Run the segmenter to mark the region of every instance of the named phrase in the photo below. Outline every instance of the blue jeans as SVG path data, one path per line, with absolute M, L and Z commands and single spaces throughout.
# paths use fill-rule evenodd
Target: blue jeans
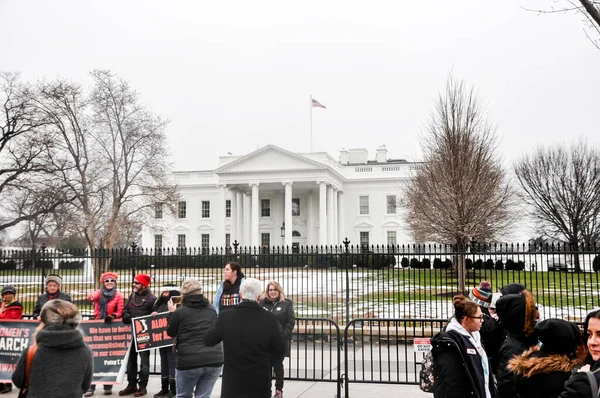
M 161 378 L 170 378 L 174 379 L 175 375 L 176 357 L 172 347 L 171 346 L 167 347 L 163 347 L 159 349 L 160 356 L 161 362 Z
M 183 370 L 176 369 L 176 384 L 177 388 L 176 395 L 177 398 L 210 398 L 211 393 L 221 371 L 221 367 L 200 367 L 198 368 Z

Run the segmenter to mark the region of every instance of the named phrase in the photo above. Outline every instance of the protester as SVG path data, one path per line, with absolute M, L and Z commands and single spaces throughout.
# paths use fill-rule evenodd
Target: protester
M 510 360 L 507 368 L 515 374 L 517 397 L 522 398 L 557 398 L 563 390 L 565 382 L 570 378 L 572 370 L 584 363 L 586 353 L 581 340 L 581 330 L 575 325 L 561 319 L 549 319 L 541 322 L 535 327 L 535 331 L 542 345 L 538 345 L 531 347 L 526 351 Z
M 90 387 L 93 374 L 93 357 L 90 349 L 83 340 L 83 335 L 78 327 L 81 321 L 81 316 L 75 304 L 59 299 L 53 299 L 45 304 L 42 308 L 39 316 L 41 323 L 35 335 L 35 339 L 37 346 L 31 365 L 27 397 L 71 398 L 80 398 Z M 20 358 L 12 377 L 13 383 L 19 388 L 23 388 L 26 383 L 26 365 L 29 348 L 25 349 Z
M 175 397 L 176 393 L 176 388 L 175 371 L 176 361 L 175 354 L 172 346 L 158 348 L 161 361 L 161 389 L 158 393 L 154 395 L 154 398 L 171 397 Z M 174 297 L 181 298 L 181 293 L 178 287 L 172 284 L 168 284 L 161 287 L 161 293 L 154 305 L 152 315 L 154 316 L 160 313 L 169 311 L 169 303 Z
M 497 371 L 499 359 L 499 350 L 507 334 L 498 320 L 491 316 L 489 309 L 492 305 L 493 295 L 491 283 L 487 281 L 482 281 L 478 286 L 473 288 L 469 293 L 469 298 L 481 307 L 483 318 L 483 322 L 481 326 L 480 333 L 481 339 L 486 353 L 488 357 L 488 361 L 493 373 Z
M 15 319 L 15 320 L 22 319 L 23 308 L 22 305 L 16 298 L 17 291 L 13 286 L 9 285 L 5 285 L 1 290 L 2 300 L 2 304 L 0 308 L 0 320 Z M 12 391 L 12 383 L 0 383 L 0 394 L 8 393 Z
M 487 356 L 483 347 L 479 331 L 481 327 L 483 318 L 481 308 L 474 302 L 461 295 L 453 296 L 453 303 L 455 312 L 445 330 L 439 333 L 431 340 L 435 379 L 434 388 L 434 397 L 439 398 L 476 396 L 482 398 L 492 398 L 495 393 L 493 378 L 489 366 Z
M 239 293 L 240 287 L 244 280 L 244 275 L 241 270 L 241 265 L 236 262 L 230 262 L 225 265 L 223 273 L 224 277 L 224 281 L 220 284 L 214 297 L 213 304 L 217 311 L 217 315 L 222 310 L 226 309 L 229 307 L 239 304 L 240 300 Z
M 284 355 L 286 346 L 274 315 L 262 309 L 258 304 L 262 290 L 262 283 L 254 278 L 249 278 L 241 285 L 239 294 L 242 300 L 240 304 L 220 313 L 218 319 L 214 325 L 205 335 L 204 341 L 205 345 L 211 347 L 223 341 L 224 357 L 224 365 L 221 392 L 221 398 L 255 397 L 257 398 L 269 397 L 271 392 L 271 358 L 279 358 Z
M 105 272 L 100 277 L 101 287 L 88 295 L 88 300 L 94 302 L 94 310 L 93 319 L 98 320 L 103 319 L 105 323 L 109 323 L 118 318 L 122 317 L 124 306 L 124 298 L 117 288 L 118 273 L 110 272 Z M 107 384 L 103 386 L 104 391 L 104 395 L 112 395 L 112 384 Z M 84 395 L 84 397 L 89 397 L 93 395 L 96 387 L 93 383 L 90 388 Z
M 222 345 L 218 344 L 212 347 L 205 346 L 204 341 L 205 335 L 217 319 L 217 314 L 215 309 L 202 294 L 202 288 L 199 281 L 195 279 L 188 279 L 181 285 L 182 305 L 176 309 L 171 300 L 169 304 L 169 311 L 174 311 L 169 320 L 167 331 L 168 335 L 175 338 L 175 347 L 177 359 L 176 381 L 177 387 L 177 397 L 186 398 L 209 398 L 220 373 L 224 361 L 223 356 Z
M 284 367 L 283 363 L 285 358 L 290 356 L 290 350 L 292 333 L 295 323 L 295 316 L 292 301 L 286 298 L 282 287 L 278 282 L 274 281 L 268 283 L 264 293 L 264 298 L 260 301 L 260 306 L 266 310 L 274 314 L 278 324 L 281 329 L 286 346 L 284 356 L 273 359 L 273 365 L 275 376 L 275 385 L 276 391 L 273 398 L 282 398 L 282 394 L 284 382 Z
M 509 361 L 514 357 L 521 354 L 530 347 L 538 344 L 538 340 L 534 332 L 535 325 L 539 316 L 533 294 L 527 290 L 523 290 L 518 293 L 503 294 L 498 300 L 496 304 L 496 312 L 507 335 L 499 351 L 499 361 L 496 375 L 498 392 L 498 398 L 516 398 L 517 394 L 515 384 L 515 374 L 507 368 Z
M 500 293 L 494 293 L 492 296 L 492 301 L 490 306 L 489 309 L 488 308 L 491 317 L 497 320 L 499 320 L 498 316 L 496 312 L 496 306 L 497 300 L 503 295 Z
M 46 277 L 45 282 L 46 289 L 45 293 L 39 296 L 36 302 L 33 313 L 33 319 L 38 319 L 41 309 L 45 304 L 47 302 L 54 299 L 60 299 L 65 301 L 72 302 L 71 297 L 67 294 L 61 291 L 62 287 L 62 279 L 59 275 L 55 274 L 51 274 Z
M 584 324 L 584 330 L 582 339 L 587 349 L 586 361 L 587 365 L 581 368 L 579 372 L 575 372 L 565 384 L 564 389 L 559 398 L 588 398 L 597 394 L 597 391 L 591 392 L 590 382 L 584 371 L 592 371 L 597 383 L 600 383 L 600 310 L 594 310 L 587 315 Z
M 149 377 L 150 357 L 150 351 L 148 350 L 136 353 L 134 340 L 132 340 L 127 366 L 127 377 L 128 383 L 127 387 L 119 392 L 120 396 L 130 395 L 132 394 L 136 397 L 147 395 L 147 386 Z M 151 277 L 146 274 L 139 274 L 135 276 L 133 283 L 133 291 L 125 304 L 122 319 L 125 324 L 131 324 L 133 318 L 150 315 L 154 304 L 157 299 L 155 295 L 150 292 L 149 288 L 151 281 Z M 138 354 L 140 358 L 140 366 L 138 374 Z

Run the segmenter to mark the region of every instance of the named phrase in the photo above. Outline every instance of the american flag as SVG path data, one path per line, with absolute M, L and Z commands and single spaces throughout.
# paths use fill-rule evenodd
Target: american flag
M 325 106 L 318 101 L 314 99 L 312 99 L 312 107 L 319 107 L 325 109 L 327 109 L 326 106 Z

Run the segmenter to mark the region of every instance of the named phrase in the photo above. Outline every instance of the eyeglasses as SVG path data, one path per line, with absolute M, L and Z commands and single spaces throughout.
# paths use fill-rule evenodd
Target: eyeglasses
M 276 289 L 268 289 L 269 292 L 278 292 L 278 290 Z
M 479 316 L 467 316 L 468 318 L 477 319 L 481 321 L 483 321 L 484 317 L 483 315 Z
M 117 281 L 114 279 L 106 279 L 105 278 L 104 283 L 114 283 Z
M 142 283 L 138 281 L 137 281 L 133 281 L 133 284 L 136 285 L 138 285 Z

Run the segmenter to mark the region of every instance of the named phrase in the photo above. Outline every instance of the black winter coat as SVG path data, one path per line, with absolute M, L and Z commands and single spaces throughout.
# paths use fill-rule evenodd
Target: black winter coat
M 37 300 L 34 309 L 33 314 L 33 318 L 36 319 L 38 318 L 41 312 L 42 307 L 49 301 L 49 298 L 48 293 L 43 293 L 45 294 L 40 295 Z M 71 297 L 67 294 L 59 290 L 58 293 L 58 297 L 56 297 L 56 298 L 70 302 L 72 302 L 72 301 Z
M 515 375 L 508 367 L 509 361 L 515 357 L 520 355 L 531 347 L 538 343 L 538 339 L 534 336 L 526 337 L 521 334 L 509 334 L 506 338 L 499 351 L 499 358 L 498 369 L 496 374 L 498 393 L 498 398 L 517 398 L 516 383 Z
M 220 313 L 217 321 L 205 335 L 204 342 L 206 346 L 213 346 L 222 341 L 224 352 L 224 364 L 222 380 L 221 398 L 269 398 L 271 394 L 271 387 L 272 367 L 271 358 L 282 357 L 285 351 L 285 344 L 279 329 L 274 315 L 264 310 L 255 302 L 243 300 L 240 304 Z
M 487 355 L 493 373 L 496 374 L 499 362 L 499 351 L 507 335 L 507 333 L 501 325 L 499 321 L 490 316 L 487 311 L 483 311 L 484 320 L 481 326 L 480 332 L 481 340 Z
M 91 351 L 84 341 L 82 333 L 68 325 L 50 325 L 37 332 L 36 339 L 38 347 L 34 355 L 31 367 L 29 388 L 27 398 L 80 398 L 90 387 L 93 374 L 93 359 Z M 12 378 L 13 382 L 18 388 L 22 388 L 25 382 L 25 374 L 28 349 L 25 349 L 20 358 Z
M 168 335 L 176 338 L 175 344 L 177 356 L 177 363 L 176 368 L 180 370 L 185 370 L 208 366 L 215 367 L 219 367 L 223 365 L 223 356 L 222 345 L 218 344 L 213 347 L 206 347 L 204 344 L 204 336 L 217 320 L 216 309 L 200 294 L 185 297 L 180 308 L 176 310 L 171 314 L 167 330 Z
M 122 318 L 124 324 L 131 324 L 131 319 L 142 316 L 150 315 L 153 311 L 154 304 L 157 299 L 156 296 L 147 289 L 141 292 L 141 294 L 137 292 L 132 292 L 128 299 L 125 303 Z
M 559 396 L 559 398 L 588 398 L 592 396 L 590 384 L 587 375 L 583 372 L 577 372 L 571 375 L 569 380 L 565 383 L 563 391 Z M 593 371 L 597 381 L 600 386 L 600 361 L 594 364 L 590 370 Z
M 552 354 L 545 353 L 539 346 L 534 346 L 520 355 L 512 359 L 509 363 L 509 368 L 515 375 L 515 384 L 518 398 L 557 398 L 563 392 L 565 383 L 571 376 L 571 372 L 583 362 L 576 359 L 570 359 L 566 355 Z
M 434 398 L 486 398 L 485 390 L 484 373 L 481 362 L 481 358 L 476 349 L 466 337 L 453 330 L 446 332 L 440 332 L 431 340 L 434 366 Z M 493 398 L 495 394 L 492 373 L 489 371 L 489 388 Z
M 278 324 L 281 326 L 281 330 L 283 334 L 283 338 L 286 344 L 285 358 L 290 356 L 290 347 L 292 336 L 292 332 L 295 325 L 295 315 L 292 301 L 288 299 L 281 301 L 273 302 L 267 298 L 265 298 L 260 302 L 260 306 L 264 309 L 274 314 Z

